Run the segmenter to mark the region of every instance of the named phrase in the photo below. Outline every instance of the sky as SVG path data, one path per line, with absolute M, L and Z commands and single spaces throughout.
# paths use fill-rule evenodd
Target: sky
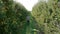
M 37 0 L 14 0 L 22 4 L 23 6 L 24 4 L 24 6 L 28 11 L 32 11 L 32 7 L 39 1 Z

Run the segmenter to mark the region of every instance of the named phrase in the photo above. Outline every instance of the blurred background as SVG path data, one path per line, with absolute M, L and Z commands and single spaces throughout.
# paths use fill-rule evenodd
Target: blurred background
M 0 0 L 0 34 L 60 34 L 60 0 Z

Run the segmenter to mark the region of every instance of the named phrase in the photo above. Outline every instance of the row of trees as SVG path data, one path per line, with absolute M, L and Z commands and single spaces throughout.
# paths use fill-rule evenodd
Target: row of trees
M 60 5 L 57 4 L 59 4 L 59 0 L 49 0 L 46 2 L 47 1 L 42 1 L 38 0 L 40 1 L 33 7 L 32 13 L 28 12 L 24 6 L 23 5 L 16 2 L 12 0 L 0 0 L 0 34 L 2 34 L 33 34 L 29 32 L 32 32 L 33 29 L 35 29 L 39 30 L 39 34 L 60 34 L 60 26 L 59 28 L 60 24 L 60 11 L 59 13 L 60 9 Z M 27 23 L 26 18 L 29 14 L 30 18 L 30 23 Z M 26 33 L 26 29 L 27 29 L 27 33 Z M 29 24 L 31 25 L 28 25 Z
M 32 11 L 32 15 L 35 19 L 35 20 L 39 27 L 36 28 L 39 28 L 40 34 L 60 34 L 60 5 L 57 4 L 59 4 L 59 0 L 48 0 L 47 2 L 45 1 L 40 1 L 34 6 Z
M 26 22 L 27 24 L 26 20 L 26 16 L 30 14 L 27 13 L 29 13 L 25 8 L 23 5 L 13 1 L 14 0 L 0 0 L 0 34 L 25 34 L 26 32 L 26 25 L 27 27 Z

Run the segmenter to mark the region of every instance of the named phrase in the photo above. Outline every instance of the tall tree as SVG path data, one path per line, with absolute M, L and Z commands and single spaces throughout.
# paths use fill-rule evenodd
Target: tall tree
M 60 19 L 60 11 L 59 13 L 60 9 L 58 6 L 58 0 L 48 0 L 48 2 L 42 1 L 38 2 L 33 8 L 32 13 L 33 16 L 37 22 L 40 28 L 40 33 L 45 34 L 60 34 L 60 30 L 59 32 L 60 29 L 59 27 L 60 23 L 59 21 Z
M 26 17 L 28 14 L 28 12 L 23 5 L 13 1 L 14 0 L 0 0 L 0 9 L 1 7 L 0 12 L 0 34 L 26 34 L 25 31 L 26 33 Z M 25 33 L 23 33 L 23 32 L 24 32 Z

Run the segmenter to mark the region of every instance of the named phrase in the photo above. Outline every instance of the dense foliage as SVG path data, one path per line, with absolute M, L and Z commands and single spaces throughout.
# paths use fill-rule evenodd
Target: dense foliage
M 26 16 L 27 16 L 29 12 L 24 8 L 25 7 L 21 5 L 23 4 L 20 4 L 16 2 L 15 2 L 12 0 L 0 0 L 0 34 L 24 34 L 26 33 Z M 25 33 L 23 33 L 23 32 L 24 32 Z
M 49 0 L 47 2 L 43 0 L 41 0 L 41 1 L 39 0 L 39 2 L 33 7 L 32 13 L 28 12 L 24 6 L 23 5 L 12 0 L 0 0 L 0 34 L 33 34 L 34 32 L 37 32 L 37 34 L 60 34 L 60 1 L 59 0 Z M 26 18 L 27 16 L 30 16 L 30 21 L 27 21 L 27 19 Z M 28 23 L 28 22 L 30 22 Z M 31 15 L 32 14 L 32 15 Z M 35 34 L 36 34 L 36 33 Z
M 39 30 L 41 34 L 60 34 L 60 26 L 59 28 L 60 24 L 60 5 L 58 5 L 59 1 L 57 0 L 48 0 L 47 2 L 43 1 L 38 2 L 33 8 L 32 13 L 32 15 L 35 19 L 39 26 Z

